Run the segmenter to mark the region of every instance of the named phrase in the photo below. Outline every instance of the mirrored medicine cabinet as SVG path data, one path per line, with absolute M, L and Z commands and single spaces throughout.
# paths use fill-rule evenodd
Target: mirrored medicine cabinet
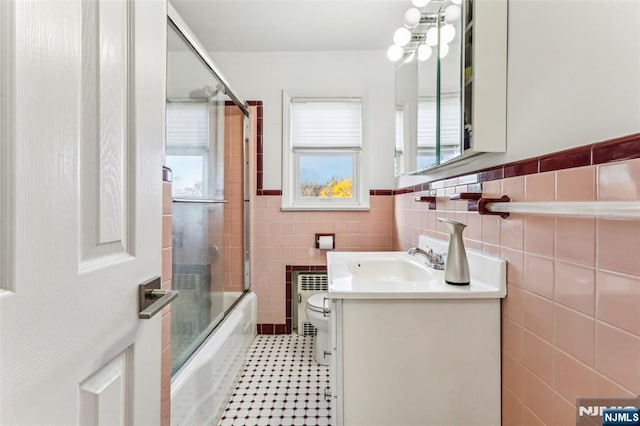
M 396 64 L 395 77 L 395 175 L 417 174 L 481 152 L 505 152 L 506 145 L 507 0 L 431 0 L 421 11 L 420 23 L 411 30 L 411 40 L 403 49 L 403 54 Z

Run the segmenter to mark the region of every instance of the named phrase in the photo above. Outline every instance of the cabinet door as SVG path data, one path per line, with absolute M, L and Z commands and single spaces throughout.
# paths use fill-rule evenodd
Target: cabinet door
M 337 300 L 332 300 L 330 320 L 330 338 L 331 360 L 330 364 L 331 418 L 334 419 L 335 425 L 342 425 L 342 367 L 342 330 L 340 326 L 342 323 L 342 300 Z
M 465 139 L 469 139 L 465 152 L 506 152 L 507 54 L 507 0 L 483 1 L 468 2 L 469 6 L 466 11 L 464 83 L 465 87 L 464 117 L 465 123 Z

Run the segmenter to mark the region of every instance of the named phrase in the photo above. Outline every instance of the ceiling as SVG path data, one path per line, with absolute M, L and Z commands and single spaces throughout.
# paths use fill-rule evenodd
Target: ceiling
M 412 5 L 408 0 L 219 0 L 171 0 L 172 4 L 208 51 L 258 52 L 263 51 L 328 51 L 351 50 L 385 50 L 391 45 L 393 33 L 402 23 L 403 14 Z

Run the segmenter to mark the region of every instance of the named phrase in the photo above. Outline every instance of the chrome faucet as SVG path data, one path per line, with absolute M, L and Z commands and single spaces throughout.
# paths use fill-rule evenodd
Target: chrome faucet
M 419 254 L 425 257 L 426 265 L 434 269 L 439 270 L 443 270 L 445 265 L 444 258 L 444 254 L 435 252 L 429 247 L 426 251 L 418 247 L 415 247 L 408 250 L 408 254 L 412 256 Z

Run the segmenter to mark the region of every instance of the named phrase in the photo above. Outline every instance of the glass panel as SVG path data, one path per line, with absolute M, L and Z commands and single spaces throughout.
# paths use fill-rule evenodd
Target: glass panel
M 172 303 L 172 369 L 174 373 L 181 367 L 220 322 L 229 308 L 244 289 L 242 179 L 244 131 L 244 116 L 237 107 L 226 105 L 229 100 L 221 89 L 220 83 L 201 60 L 170 25 L 168 32 L 166 162 L 173 172 L 173 197 L 182 199 L 173 202 L 173 264 L 172 285 L 181 295 Z M 229 190 L 226 185 L 239 185 L 240 189 Z M 224 259 L 233 252 L 234 263 Z M 227 194 L 241 197 L 232 197 L 225 203 Z M 240 234 L 235 238 L 231 230 Z M 225 233 L 232 237 L 225 241 Z
M 454 20 L 445 20 L 440 26 L 440 85 L 440 108 L 439 112 L 440 128 L 440 134 L 439 143 L 441 148 L 439 164 L 462 154 L 462 121 L 461 117 L 462 103 L 462 95 L 461 91 L 462 79 L 461 73 L 462 67 L 462 53 L 463 29 L 460 16 Z M 448 8 L 455 7 L 459 9 L 457 5 L 448 5 L 440 10 L 440 15 L 445 15 Z
M 298 181 L 296 186 L 297 190 L 297 197 L 302 198 L 352 198 L 353 189 L 354 159 L 354 153 L 338 154 L 304 153 L 306 154 L 297 154 L 297 159 Z

